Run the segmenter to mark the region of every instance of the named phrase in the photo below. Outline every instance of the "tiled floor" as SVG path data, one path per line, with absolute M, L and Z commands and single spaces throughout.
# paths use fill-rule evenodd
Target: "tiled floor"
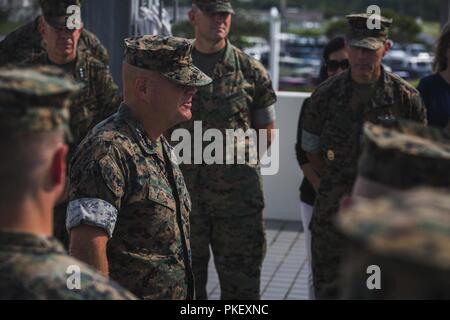
M 263 300 L 308 300 L 307 283 L 307 265 L 306 252 L 304 242 L 304 236 L 301 223 L 297 223 L 281 221 L 266 221 L 267 254 L 263 266 L 261 281 L 261 296 Z M 220 290 L 217 273 L 211 260 L 209 268 L 209 276 L 208 289 L 209 299 L 214 300 L 220 299 Z

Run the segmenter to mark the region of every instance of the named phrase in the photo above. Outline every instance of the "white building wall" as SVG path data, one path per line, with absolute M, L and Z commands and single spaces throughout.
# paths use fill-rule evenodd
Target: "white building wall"
M 299 202 L 299 188 L 302 177 L 303 177 L 297 161 L 295 149 L 298 121 L 301 108 L 305 99 L 311 95 L 307 93 L 278 92 L 278 102 L 276 107 L 277 113 L 277 127 L 279 130 L 279 138 L 280 164 L 278 174 L 271 176 L 263 176 L 264 190 L 266 205 L 264 214 L 266 219 L 301 221 Z

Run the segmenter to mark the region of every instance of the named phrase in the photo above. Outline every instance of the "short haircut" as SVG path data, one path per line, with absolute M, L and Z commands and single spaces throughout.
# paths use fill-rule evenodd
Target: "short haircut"
M 0 205 L 12 204 L 22 200 L 25 195 L 34 194 L 40 187 L 43 183 L 42 178 L 42 171 L 49 167 L 52 154 L 52 150 L 56 150 L 59 145 L 64 142 L 63 130 L 55 130 L 47 132 L 35 132 L 11 134 L 7 133 L 0 133 L 0 149 L 4 155 L 0 159 Z

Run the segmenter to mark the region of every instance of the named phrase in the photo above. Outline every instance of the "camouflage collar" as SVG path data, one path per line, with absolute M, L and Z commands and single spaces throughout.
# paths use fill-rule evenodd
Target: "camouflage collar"
M 128 125 L 133 134 L 134 137 L 144 153 L 148 155 L 157 155 L 157 145 L 150 140 L 147 135 L 143 126 L 133 115 L 130 109 L 126 104 L 122 103 L 119 108 L 118 113 L 120 118 L 124 120 Z
M 379 80 L 378 80 L 376 88 L 373 99 L 371 99 L 369 109 L 373 109 L 390 105 L 394 104 L 394 89 L 393 82 L 387 71 L 381 65 L 381 75 Z M 352 86 L 345 85 L 345 83 L 341 82 L 341 92 L 347 92 L 347 96 L 351 97 Z M 351 69 L 349 69 L 345 78 L 347 83 L 352 83 L 351 73 Z
M 56 254 L 67 254 L 57 239 L 51 237 L 47 237 L 35 235 L 29 233 L 11 232 L 13 231 L 0 230 L 0 251 L 6 251 L 22 253 L 28 253 L 47 254 L 51 253 Z

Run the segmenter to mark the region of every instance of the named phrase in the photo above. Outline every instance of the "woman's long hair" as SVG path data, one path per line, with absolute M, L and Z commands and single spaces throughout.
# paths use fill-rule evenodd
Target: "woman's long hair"
M 337 37 L 328 42 L 324 49 L 322 65 L 321 66 L 319 77 L 319 84 L 327 80 L 328 76 L 327 69 L 327 65 L 329 58 L 329 56 L 333 53 L 337 51 L 339 51 L 345 48 L 345 38 L 343 37 Z
M 450 43 L 450 23 L 447 23 L 443 28 L 438 38 L 436 48 L 435 55 L 435 59 L 433 65 L 433 71 L 436 73 L 446 70 L 448 66 L 447 63 L 448 58 L 447 54 Z

